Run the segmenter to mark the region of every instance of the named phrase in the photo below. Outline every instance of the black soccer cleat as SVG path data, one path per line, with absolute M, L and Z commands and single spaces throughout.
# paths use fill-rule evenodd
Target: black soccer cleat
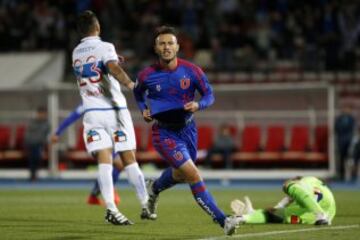
M 150 212 L 150 213 L 154 215 L 155 219 L 157 218 L 156 210 L 157 206 L 157 202 L 159 197 L 159 194 L 154 193 L 152 188 L 155 181 L 154 179 L 150 179 L 146 180 L 146 185 L 149 196 L 149 199 L 147 205 L 148 205 L 148 209 Z
M 152 220 L 156 220 L 157 216 L 156 214 L 149 212 L 151 211 L 147 208 L 142 208 L 141 215 L 140 214 L 141 219 L 146 220 L 144 219 Z
M 107 209 L 105 217 L 105 221 L 110 223 L 114 225 L 132 225 L 135 224 L 128 219 L 121 213 L 119 211 L 115 212 L 110 210 L 111 209 Z
M 316 221 L 315 224 L 316 225 L 330 225 L 328 220 L 324 219 L 320 219 Z

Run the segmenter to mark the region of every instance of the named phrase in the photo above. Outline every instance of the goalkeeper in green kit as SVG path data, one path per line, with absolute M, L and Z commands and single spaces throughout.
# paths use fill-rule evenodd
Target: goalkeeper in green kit
M 299 224 L 330 225 L 336 213 L 336 207 L 334 197 L 329 188 L 320 180 L 314 177 L 297 177 L 297 178 L 286 180 L 283 186 L 283 190 L 287 196 L 283 198 L 280 202 L 273 207 L 268 209 L 254 209 L 250 200 L 248 197 L 244 197 L 244 202 L 236 199 L 231 202 L 231 208 L 237 216 L 238 222 L 240 224 L 282 223 Z

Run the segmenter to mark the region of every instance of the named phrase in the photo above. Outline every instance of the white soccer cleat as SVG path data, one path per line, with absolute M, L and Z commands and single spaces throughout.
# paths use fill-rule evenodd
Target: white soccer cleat
M 254 212 L 255 211 L 253 207 L 252 203 L 249 197 L 247 196 L 245 196 L 244 199 L 245 205 L 244 214 L 250 214 Z
M 241 201 L 237 199 L 233 200 L 230 204 L 230 206 L 233 212 L 236 216 L 240 216 L 244 214 L 245 206 L 245 204 Z
M 227 217 L 226 217 L 224 225 L 224 233 L 229 236 L 234 234 L 239 226 L 240 221 L 241 219 L 239 217 L 235 216 L 229 216 Z

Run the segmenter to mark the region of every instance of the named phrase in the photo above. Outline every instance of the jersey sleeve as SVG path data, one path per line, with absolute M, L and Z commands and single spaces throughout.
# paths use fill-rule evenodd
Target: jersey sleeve
M 102 60 L 105 65 L 106 65 L 106 63 L 110 61 L 114 61 L 118 62 L 118 56 L 115 49 L 114 45 L 110 43 L 104 43 L 103 48 L 104 46 Z
M 201 98 L 199 101 L 199 109 L 201 110 L 206 108 L 213 104 L 215 99 L 214 98 L 212 87 L 210 85 L 207 77 L 203 71 L 202 72 L 201 68 L 197 67 L 195 70 L 195 82 L 196 88 L 199 92 L 201 96 Z

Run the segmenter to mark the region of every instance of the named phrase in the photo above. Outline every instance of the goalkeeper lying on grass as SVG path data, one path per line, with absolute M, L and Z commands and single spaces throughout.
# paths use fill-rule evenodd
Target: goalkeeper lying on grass
M 239 224 L 250 224 L 273 223 L 305 224 L 326 225 L 330 225 L 335 215 L 336 211 L 335 201 L 332 193 L 326 185 L 320 180 L 314 177 L 296 177 L 298 178 L 286 180 L 283 186 L 283 190 L 287 196 L 282 199 L 276 206 L 268 209 L 254 209 L 249 198 L 245 197 L 243 202 L 237 199 L 233 200 L 231 203 L 231 207 L 233 211 L 238 217 Z

